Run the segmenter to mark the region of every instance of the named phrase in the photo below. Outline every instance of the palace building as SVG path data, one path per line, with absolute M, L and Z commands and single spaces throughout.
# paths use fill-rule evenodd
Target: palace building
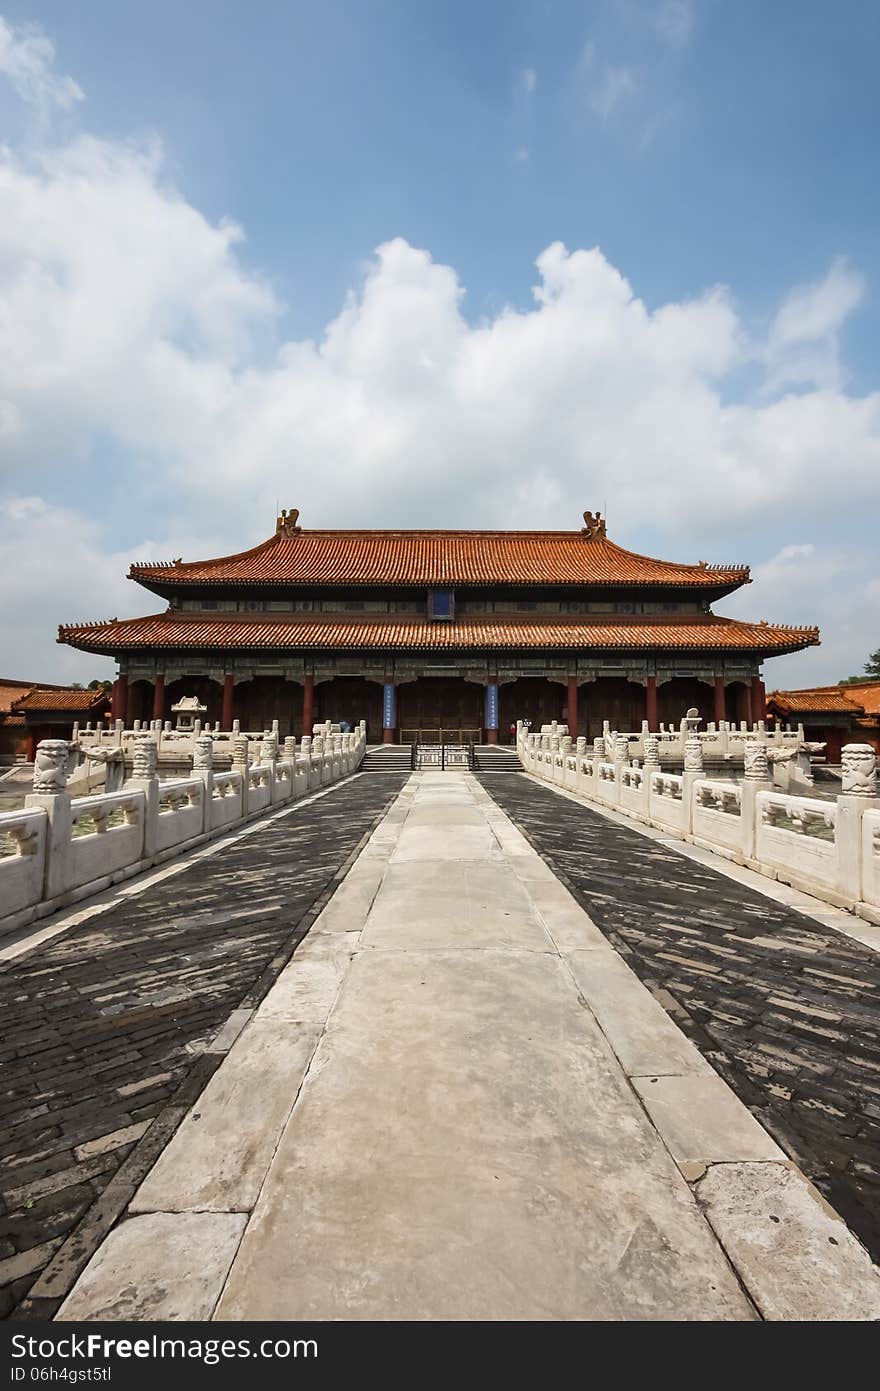
M 605 520 L 587 511 L 582 529 L 570 531 L 350 530 L 303 529 L 295 509 L 278 516 L 275 534 L 253 549 L 209 561 L 134 564 L 129 577 L 167 602 L 154 616 L 61 626 L 58 641 L 118 661 L 112 715 L 125 720 L 164 718 L 182 696 L 197 696 L 210 722 L 256 731 L 278 719 L 281 733 L 303 734 L 317 719 L 366 721 L 370 741 L 405 742 L 428 737 L 492 743 L 517 720 L 567 719 L 571 731 L 593 737 L 605 718 L 622 730 L 678 722 L 690 706 L 707 719 L 756 719 L 764 716 L 763 660 L 818 643 L 818 629 L 738 621 L 713 613 L 711 605 L 750 581 L 747 565 L 675 564 L 632 553 L 607 538 Z

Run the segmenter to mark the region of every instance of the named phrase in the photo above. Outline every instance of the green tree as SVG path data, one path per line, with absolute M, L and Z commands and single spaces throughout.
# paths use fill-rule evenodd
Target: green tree
M 861 675 L 851 676 L 842 679 L 838 684 L 844 684 L 861 683 L 867 680 L 880 680 L 880 647 L 874 653 L 870 654 L 865 664 L 864 671 Z

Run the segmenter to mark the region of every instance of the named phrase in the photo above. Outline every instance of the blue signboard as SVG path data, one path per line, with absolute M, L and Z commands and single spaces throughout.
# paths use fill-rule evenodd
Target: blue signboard
M 486 686 L 485 699 L 485 729 L 497 729 L 499 716 L 498 697 L 498 684 L 491 683 Z
M 383 728 L 393 730 L 396 726 L 396 687 L 394 683 L 385 683 L 383 687 Z

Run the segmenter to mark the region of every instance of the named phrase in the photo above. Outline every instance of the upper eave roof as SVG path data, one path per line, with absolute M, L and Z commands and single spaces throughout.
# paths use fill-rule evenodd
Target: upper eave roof
M 108 654 L 145 649 L 300 650 L 304 651 L 373 650 L 398 651 L 416 650 L 579 649 L 631 649 L 651 648 L 742 651 L 771 654 L 789 653 L 819 642 L 818 629 L 743 622 L 708 613 L 689 618 L 617 617 L 612 620 L 494 616 L 462 618 L 450 623 L 402 619 L 388 615 L 357 617 L 303 616 L 202 615 L 171 611 L 137 619 L 60 627 L 58 640 L 83 650 Z
M 252 585 L 415 585 L 419 586 L 532 585 L 635 585 L 687 587 L 701 591 L 728 592 L 750 581 L 746 565 L 720 566 L 680 564 L 649 558 L 624 549 L 602 535 L 579 532 L 383 530 L 283 530 L 251 550 L 208 561 L 132 564 L 128 576 L 147 587 L 163 591 L 183 586 Z

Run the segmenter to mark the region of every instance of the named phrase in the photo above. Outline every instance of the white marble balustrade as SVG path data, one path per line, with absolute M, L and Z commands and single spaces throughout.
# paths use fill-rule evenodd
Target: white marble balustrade
M 363 721 L 354 732 L 343 734 L 326 725 L 316 726 L 314 736 L 286 741 L 280 758 L 277 731 L 267 731 L 253 740 L 237 731 L 227 751 L 233 764 L 229 771 L 213 771 L 218 736 L 203 731 L 191 738 L 192 773 L 161 782 L 157 773 L 159 745 L 158 731 L 148 726 L 133 732 L 129 744 L 131 772 L 121 789 L 73 797 L 67 783 L 72 750 L 69 741 L 47 740 L 38 745 L 32 794 L 21 811 L 0 813 L 0 936 L 195 846 L 251 818 L 349 776 L 359 769 L 366 749 L 366 730 Z M 111 731 L 117 749 L 127 732 Z
M 743 776 L 736 781 L 707 777 L 702 767 L 707 735 L 691 730 L 680 738 L 682 773 L 673 773 L 657 766 L 661 733 L 642 745 L 646 761 L 634 761 L 635 740 L 632 736 L 599 737 L 590 755 L 581 739 L 573 756 L 552 747 L 571 744 L 562 725 L 534 732 L 518 727 L 517 752 L 527 773 L 562 786 L 579 796 L 788 883 L 808 893 L 880 924 L 880 800 L 877 796 L 876 756 L 870 746 L 853 744 L 843 749 L 843 791 L 835 801 L 781 792 L 773 786 L 767 755 L 771 742 L 761 729 L 742 739 Z

